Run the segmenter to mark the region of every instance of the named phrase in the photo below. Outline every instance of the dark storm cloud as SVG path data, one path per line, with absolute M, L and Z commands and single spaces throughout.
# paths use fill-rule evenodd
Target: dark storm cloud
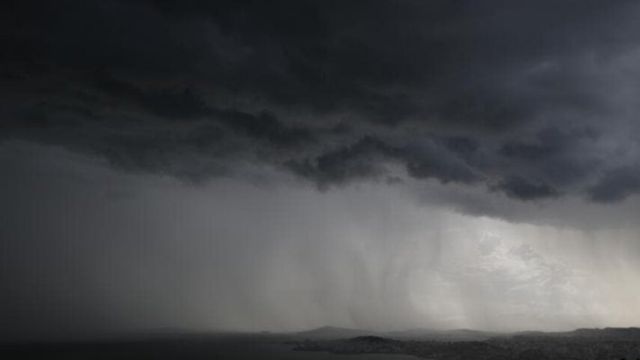
M 145 112 L 166 119 L 180 119 L 184 120 L 197 119 L 204 119 L 225 125 L 235 131 L 253 138 L 267 140 L 276 146 L 290 146 L 305 142 L 310 142 L 314 140 L 310 130 L 303 128 L 288 127 L 272 114 L 266 111 L 254 114 L 231 108 L 216 108 L 208 105 L 202 97 L 190 88 L 179 89 L 169 88 L 151 90 L 146 92 L 130 84 L 111 78 L 107 75 L 97 80 L 97 88 L 103 90 L 120 102 L 129 102 L 142 108 Z
M 201 180 L 232 172 L 238 163 L 268 164 L 314 181 L 322 187 L 365 179 L 395 177 L 398 168 L 412 178 L 485 187 L 516 199 L 531 200 L 586 193 L 595 201 L 616 201 L 639 191 L 636 179 L 614 169 L 632 166 L 638 154 L 632 155 L 621 164 L 609 164 L 602 158 L 633 146 L 625 136 L 638 127 L 626 120 L 638 111 L 624 98 L 635 91 L 628 73 L 637 74 L 638 68 L 629 65 L 638 47 L 637 4 L 631 1 L 538 1 L 534 2 L 484 1 L 274 1 L 72 1 L 10 2 L 3 4 L 2 137 L 27 139 L 95 154 L 120 167 Z
M 505 180 L 498 185 L 496 189 L 504 191 L 507 196 L 524 200 L 533 200 L 543 198 L 554 197 L 558 195 L 557 191 L 546 184 L 533 182 L 530 181 L 521 177 L 513 177 Z
M 602 179 L 596 185 L 589 189 L 589 194 L 592 200 L 599 202 L 614 202 L 623 199 L 629 195 L 640 191 L 640 172 L 635 168 L 622 168 L 613 170 L 604 175 Z
M 390 147 L 377 139 L 370 137 L 366 137 L 351 145 L 347 146 L 322 154 L 316 158 L 289 162 L 287 165 L 293 172 L 301 176 L 317 181 L 319 186 L 322 188 L 332 184 L 345 182 L 351 179 L 367 178 L 382 174 L 384 170 L 379 166 L 385 158 L 389 160 L 399 155 L 397 150 Z

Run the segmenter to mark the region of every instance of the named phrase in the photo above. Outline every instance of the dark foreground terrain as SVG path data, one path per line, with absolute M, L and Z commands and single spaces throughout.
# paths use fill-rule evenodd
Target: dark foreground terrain
M 366 360 L 457 359 L 582 359 L 620 359 L 633 360 L 640 359 L 640 329 L 632 328 L 582 329 L 570 332 L 546 333 L 531 332 L 514 334 L 498 334 L 464 330 L 445 332 L 418 330 L 408 332 L 378 333 L 347 329 L 324 328 L 306 332 L 293 334 L 238 334 L 155 336 L 144 339 L 62 343 L 11 343 L 0 344 L 0 359 L 228 359 L 232 360 L 249 359 L 317 360 L 328 359 Z
M 511 359 L 580 359 L 584 360 L 597 359 L 640 359 L 640 340 L 595 339 L 566 337 L 536 337 L 522 336 L 481 341 L 444 342 L 440 341 L 395 340 L 386 338 L 366 336 L 345 340 L 307 341 L 297 344 L 296 351 L 325 351 L 337 354 L 404 354 L 426 359 L 490 359 L 494 360 Z
M 108 359 L 127 360 L 131 359 L 178 360 L 204 359 L 213 360 L 221 359 L 230 360 L 318 360 L 334 359 L 339 360 L 416 360 L 416 358 L 408 355 L 372 354 L 350 355 L 340 355 L 322 351 L 316 352 L 302 352 L 294 350 L 295 342 L 301 339 L 294 336 L 248 335 L 195 335 L 184 336 L 156 337 L 144 340 L 116 340 L 93 342 L 58 343 L 40 344 L 8 344 L 0 345 L 0 360 L 19 359 L 34 359 L 95 360 Z

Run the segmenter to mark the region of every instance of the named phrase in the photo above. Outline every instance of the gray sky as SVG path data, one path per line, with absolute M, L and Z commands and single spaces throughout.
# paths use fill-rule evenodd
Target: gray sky
M 634 285 L 640 283 L 640 167 L 639 116 L 640 42 L 637 20 L 640 10 L 634 1 L 374 1 L 345 3 L 337 1 L 72 1 L 8 3 L 0 21 L 2 33 L 0 123 L 0 318 L 3 338 L 47 338 L 168 328 L 192 330 L 298 330 L 327 325 L 374 329 L 471 328 L 494 330 L 555 329 L 596 326 L 631 326 L 640 324 L 640 293 Z

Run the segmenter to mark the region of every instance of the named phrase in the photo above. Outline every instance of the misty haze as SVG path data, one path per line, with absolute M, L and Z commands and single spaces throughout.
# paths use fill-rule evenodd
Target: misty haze
M 640 2 L 629 0 L 268 0 L 7 0 L 0 5 L 0 357 L 52 359 L 351 359 L 640 359 Z

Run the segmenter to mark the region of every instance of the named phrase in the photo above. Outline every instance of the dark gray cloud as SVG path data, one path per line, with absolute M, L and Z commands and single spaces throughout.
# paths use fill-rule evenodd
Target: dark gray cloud
M 598 202 L 613 202 L 621 200 L 633 193 L 640 191 L 640 174 L 637 168 L 622 168 L 613 170 L 605 174 L 599 182 L 588 190 L 591 199 Z
M 534 182 L 520 177 L 512 177 L 507 179 L 506 179 L 497 186 L 496 189 L 504 191 L 507 196 L 524 200 L 532 200 L 544 198 L 554 197 L 558 196 L 558 191 L 546 184 Z
M 103 157 L 122 169 L 160 173 L 199 181 L 233 172 L 238 163 L 262 164 L 290 171 L 323 187 L 366 179 L 390 179 L 404 176 L 484 187 L 516 199 L 531 200 L 579 193 L 597 201 L 618 201 L 638 191 L 635 175 L 615 169 L 633 166 L 638 156 L 628 135 L 638 128 L 629 118 L 635 116 L 633 78 L 640 70 L 632 65 L 639 43 L 636 21 L 639 6 L 633 1 L 541 1 L 522 3 L 503 1 L 356 1 L 347 3 L 336 1 L 83 1 L 7 2 L 2 17 L 2 138 L 17 138 L 57 145 Z M 606 157 L 621 152 L 629 154 L 620 165 L 606 162 Z
M 336 149 L 322 154 L 316 158 L 310 159 L 304 159 L 300 161 L 292 161 L 287 164 L 288 168 L 298 175 L 317 181 L 319 186 L 323 188 L 333 184 L 346 182 L 353 179 L 373 177 L 384 173 L 381 164 L 385 158 L 389 160 L 399 155 L 398 150 L 390 147 L 384 143 L 372 137 L 365 137 L 354 144 Z

